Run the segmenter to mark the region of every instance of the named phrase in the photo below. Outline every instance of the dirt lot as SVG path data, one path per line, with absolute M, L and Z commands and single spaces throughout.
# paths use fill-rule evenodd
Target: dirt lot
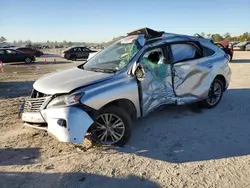
M 236 52 L 234 59 L 230 64 L 232 71 L 232 80 L 229 90 L 225 93 L 221 102 L 215 109 L 196 111 L 191 110 L 187 107 L 171 107 L 158 110 L 147 117 L 135 122 L 132 138 L 124 148 L 100 147 L 91 147 L 87 141 L 82 145 L 73 145 L 59 142 L 44 132 L 24 127 L 18 117 L 18 109 L 20 104 L 29 93 L 35 80 L 46 73 L 74 66 L 82 62 L 67 62 L 57 57 L 57 63 L 53 63 L 53 58 L 48 58 L 49 63 L 44 65 L 44 58 L 38 58 L 38 62 L 33 65 L 27 65 L 17 64 L 5 66 L 5 72 L 0 74 L 0 188 L 9 187 L 13 188 L 18 187 L 24 188 L 35 187 L 61 187 L 132 187 L 193 187 L 197 188 L 206 187 L 215 187 L 236 188 L 250 187 L 250 124 L 250 52 Z

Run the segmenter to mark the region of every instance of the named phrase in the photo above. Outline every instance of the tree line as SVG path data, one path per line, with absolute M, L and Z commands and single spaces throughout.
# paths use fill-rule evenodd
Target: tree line
M 246 32 L 238 36 L 230 36 L 232 35 L 228 32 L 223 35 L 217 34 L 219 33 L 213 34 L 206 34 L 203 32 L 198 35 L 201 35 L 203 37 L 208 38 L 212 38 L 214 42 L 217 42 L 225 40 L 232 42 L 234 41 L 241 42 L 246 41 L 250 41 L 250 32 Z
M 223 35 L 217 34 L 219 33 L 213 34 L 207 34 L 203 32 L 199 34 L 199 35 L 206 38 L 211 38 L 215 41 L 213 42 L 217 42 L 225 40 L 230 41 L 250 41 L 250 32 L 246 32 L 238 36 L 230 36 L 232 35 L 228 32 Z M 51 41 L 48 40 L 48 41 L 42 44 L 52 48 L 57 48 L 66 47 L 74 45 L 99 45 L 96 43 L 76 42 L 73 42 L 64 40 L 63 42 Z M 30 40 L 25 41 L 19 40 L 18 41 L 14 40 L 13 43 L 14 46 L 21 46 L 25 45 L 26 46 L 30 46 L 39 45 L 38 43 L 34 43 Z M 113 38 L 110 42 L 105 43 L 101 43 L 101 44 L 106 46 L 108 44 L 112 42 L 116 39 L 120 39 L 122 37 L 115 37 L 117 38 Z M 8 40 L 3 36 L 1 36 L 0 39 L 0 43 L 6 42 Z

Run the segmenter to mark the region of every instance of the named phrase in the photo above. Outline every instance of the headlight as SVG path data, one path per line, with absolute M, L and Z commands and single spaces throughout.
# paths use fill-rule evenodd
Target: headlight
M 76 93 L 78 94 L 66 95 L 59 96 L 55 98 L 48 104 L 47 108 L 57 107 L 62 106 L 66 106 L 73 105 L 79 103 L 80 100 L 84 93 Z

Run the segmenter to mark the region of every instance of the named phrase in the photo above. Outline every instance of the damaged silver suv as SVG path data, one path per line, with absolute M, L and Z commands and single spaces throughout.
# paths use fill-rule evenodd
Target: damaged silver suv
M 25 125 L 40 129 L 46 130 L 60 141 L 65 142 L 82 143 L 86 135 L 87 135 L 105 145 L 113 144 L 121 146 L 125 144 L 130 138 L 132 127 L 132 121 L 138 118 L 145 116 L 158 107 L 164 105 L 173 104 L 180 105 L 198 102 L 202 103 L 206 108 L 214 108 L 220 101 L 224 92 L 228 87 L 231 75 L 231 71 L 228 65 L 229 57 L 219 48 L 209 40 L 204 38 L 161 32 L 146 28 L 144 28 L 128 33 L 128 36 L 109 46 L 98 53 L 85 63 L 77 67 L 43 76 L 34 83 L 31 95 L 23 104 L 22 119 Z

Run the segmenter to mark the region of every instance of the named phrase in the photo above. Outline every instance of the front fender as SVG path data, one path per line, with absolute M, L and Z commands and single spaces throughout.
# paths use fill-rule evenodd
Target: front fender
M 81 98 L 81 103 L 85 104 L 90 107 L 96 110 L 100 109 L 107 104 L 113 101 L 120 99 L 127 99 L 131 101 L 134 105 L 136 109 L 137 113 L 137 117 L 140 117 L 141 111 L 140 113 L 140 108 L 139 97 L 137 80 L 133 76 L 127 75 L 117 75 L 110 80 L 102 82 L 98 84 L 93 85 L 89 87 L 84 89 L 85 95 Z

